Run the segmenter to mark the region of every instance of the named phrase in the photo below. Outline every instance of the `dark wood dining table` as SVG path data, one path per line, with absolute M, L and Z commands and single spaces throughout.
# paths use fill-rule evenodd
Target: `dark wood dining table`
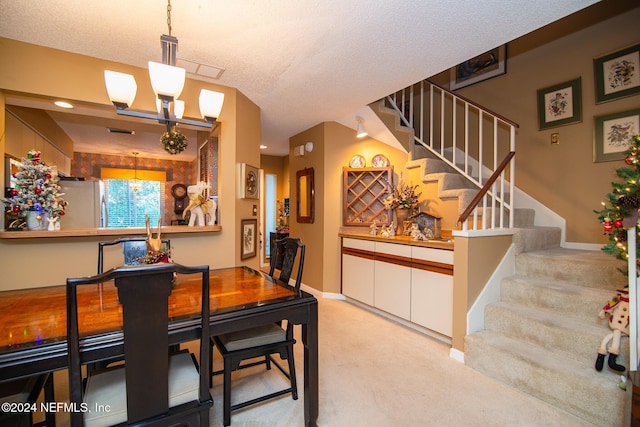
M 210 334 L 218 335 L 286 319 L 302 326 L 302 343 L 304 347 L 304 408 L 305 426 L 316 426 L 318 413 L 318 307 L 316 298 L 310 294 L 293 288 L 263 273 L 246 266 L 210 270 Z M 67 368 L 66 315 L 66 286 L 48 287 L 0 292 L 0 381 L 4 381 Z M 102 287 L 88 287 L 78 292 L 79 320 L 81 339 L 81 357 L 84 364 L 112 359 L 123 354 L 122 314 L 116 290 L 112 283 L 104 283 Z M 201 280 L 179 276 L 169 299 L 169 335 L 170 345 L 199 339 L 197 328 L 200 304 Z

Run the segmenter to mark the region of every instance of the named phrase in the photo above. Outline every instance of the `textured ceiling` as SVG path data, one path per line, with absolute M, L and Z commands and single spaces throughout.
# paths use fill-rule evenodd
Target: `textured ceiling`
M 179 39 L 178 57 L 225 69 L 216 83 L 237 88 L 262 109 L 262 142 L 270 147 L 264 153 L 275 155 L 288 155 L 288 138 L 323 121 L 347 121 L 359 109 L 393 91 L 445 70 L 462 61 L 507 42 L 596 2 L 592 0 L 330 0 L 317 1 L 305 0 L 173 0 L 172 5 L 172 34 Z M 112 0 L 107 2 L 80 0 L 0 0 L 0 36 L 142 67 L 150 60 L 160 61 L 159 35 L 167 32 L 166 2 L 158 0 Z

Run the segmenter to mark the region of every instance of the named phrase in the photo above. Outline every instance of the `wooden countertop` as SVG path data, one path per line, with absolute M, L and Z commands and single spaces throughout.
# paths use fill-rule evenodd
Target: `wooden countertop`
M 395 236 L 386 238 L 378 236 L 371 236 L 370 234 L 346 232 L 339 232 L 340 237 L 352 238 L 364 240 L 377 241 L 391 243 L 414 246 L 431 248 L 449 250 L 454 250 L 454 241 L 452 236 L 450 239 L 440 239 L 421 241 L 414 240 L 408 236 Z
M 131 236 L 146 235 L 146 227 L 131 227 L 129 228 L 63 228 L 57 231 L 0 231 L 0 239 L 18 239 L 41 238 L 72 237 L 103 236 Z M 161 230 L 163 234 L 203 233 L 220 232 L 223 228 L 217 224 L 213 226 L 163 226 Z

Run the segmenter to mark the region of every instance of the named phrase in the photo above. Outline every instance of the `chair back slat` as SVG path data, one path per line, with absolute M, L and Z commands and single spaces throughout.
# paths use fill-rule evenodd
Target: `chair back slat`
M 125 341 L 124 346 L 126 369 L 128 420 L 131 424 L 168 411 L 169 406 L 168 401 L 168 377 L 157 373 L 168 372 L 169 359 L 167 352 L 169 344 L 167 331 L 168 319 L 168 298 L 171 293 L 172 273 L 158 273 L 137 277 L 123 277 L 115 280 L 119 299 L 123 308 L 123 320 Z

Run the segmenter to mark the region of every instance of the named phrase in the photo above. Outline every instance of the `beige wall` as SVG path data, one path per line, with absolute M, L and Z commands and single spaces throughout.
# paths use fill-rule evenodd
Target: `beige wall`
M 258 256 L 241 262 L 238 236 L 241 218 L 250 218 L 253 202 L 239 199 L 237 187 L 237 164 L 243 161 L 259 167 L 260 121 L 260 109 L 238 91 L 232 88 L 188 80 L 182 93 L 185 100 L 195 100 L 187 103 L 186 116 L 197 116 L 197 103 L 197 93 L 200 87 L 225 92 L 225 101 L 219 120 L 221 124 L 219 163 L 219 203 L 221 232 L 190 236 L 171 235 L 172 243 L 175 247 L 174 260 L 187 264 L 207 264 L 214 268 L 243 264 L 258 267 Z M 139 84 L 137 97 L 140 101 L 139 109 L 154 110 L 153 95 L 147 76 L 147 70 L 0 38 L 0 55 L 3 59 L 3 65 L 0 69 L 0 94 L 6 90 L 66 98 L 76 101 L 110 105 L 103 84 L 103 72 L 105 68 L 134 74 Z M 68 276 L 80 276 L 96 273 L 97 242 L 89 238 L 54 238 L 17 240 L 0 239 L 0 267 L 3 273 L 0 289 L 36 287 L 63 283 Z M 4 153 L 4 107 L 0 114 L 0 151 Z
M 616 179 L 614 170 L 624 165 L 621 161 L 593 163 L 594 117 L 637 108 L 640 104 L 640 95 L 624 98 L 601 104 L 595 104 L 594 58 L 638 42 L 638 23 L 640 19 L 640 7 L 603 21 L 603 16 L 610 16 L 613 12 L 638 3 L 628 0 L 609 0 L 589 8 L 589 12 L 549 26 L 509 43 L 507 50 L 507 74 L 461 89 L 456 92 L 518 123 L 516 157 L 516 185 L 567 220 L 567 242 L 605 243 L 607 239 L 602 232 L 602 227 L 593 211 L 600 208 L 600 203 L 611 190 L 610 183 Z M 538 130 L 537 90 L 572 80 L 578 77 L 582 78 L 582 122 L 543 130 Z M 557 146 L 550 143 L 552 133 L 559 133 L 560 142 Z M 576 26 L 587 27 L 578 31 L 568 32 Z M 441 82 L 449 77 L 441 75 L 435 80 Z

